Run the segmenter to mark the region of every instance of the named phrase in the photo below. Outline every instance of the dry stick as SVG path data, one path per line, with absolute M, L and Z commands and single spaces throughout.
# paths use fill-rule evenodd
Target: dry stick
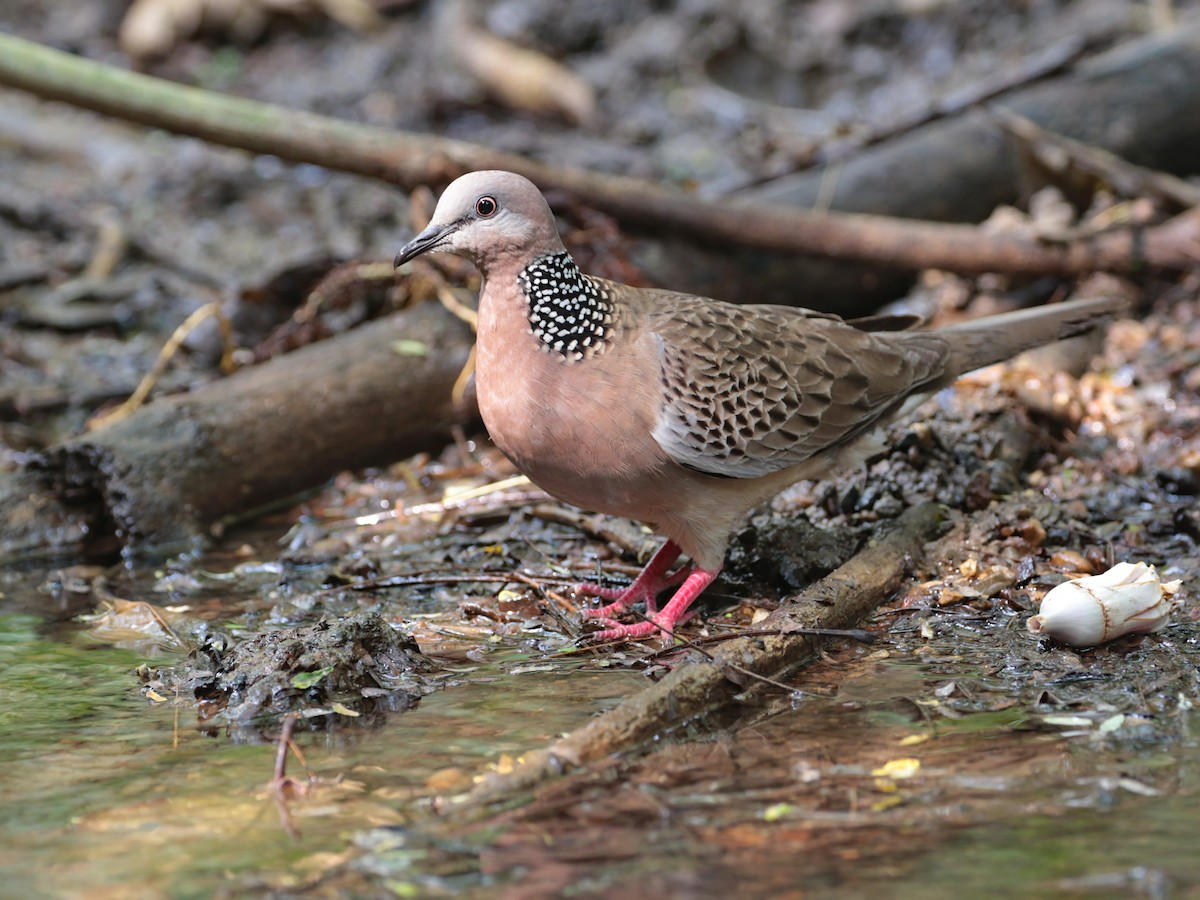
M 1067 67 L 1080 59 L 1090 43 L 1078 35 L 1070 35 L 1040 51 L 1036 51 L 995 75 L 994 79 L 970 83 L 938 99 L 933 99 L 928 107 L 916 110 L 912 115 L 878 129 L 837 141 L 816 154 L 814 162 L 825 165 L 842 161 L 866 147 L 892 139 L 934 121 L 965 112 L 971 108 L 1000 97 L 1022 86 L 1044 78 Z
M 660 629 L 675 645 L 662 651 L 656 657 L 669 652 L 674 653 L 681 649 L 688 649 L 698 652 L 709 661 L 722 666 L 744 680 L 756 682 L 773 687 L 790 694 L 797 692 L 794 687 L 754 671 L 724 658 L 719 658 L 700 645 L 705 640 L 693 641 L 661 625 Z M 844 629 L 823 629 L 795 627 L 788 629 L 786 633 L 790 635 L 825 636 L 866 636 L 865 642 L 872 642 L 875 638 L 867 632 Z M 783 632 L 774 629 L 727 635 L 728 639 L 763 635 L 772 636 Z M 649 616 L 637 610 L 629 610 L 638 618 L 646 622 L 654 622 Z M 609 643 L 620 643 L 620 639 Z
M 629 536 L 605 524 L 606 520 L 604 516 L 588 513 L 551 503 L 543 503 L 532 507 L 531 514 L 541 520 L 569 526 L 614 545 L 624 553 L 640 561 L 648 560 L 657 548 L 659 543 L 653 536 L 647 536 L 641 540 L 634 540 Z
M 576 623 L 571 622 L 560 609 L 569 609 L 569 605 L 562 596 L 551 590 L 542 582 L 529 576 L 518 572 L 512 574 L 515 580 L 526 585 L 551 602 L 538 604 L 540 609 L 554 620 L 563 633 L 573 638 L 579 633 Z
M 431 267 L 431 272 L 435 273 L 435 292 L 440 303 L 452 314 L 470 326 L 473 331 L 478 331 L 478 312 L 460 300 L 438 271 Z M 475 372 L 476 355 L 477 349 L 473 346 L 467 360 L 455 381 L 451 393 L 451 399 L 456 409 L 464 403 L 470 381 Z
M 281 825 L 286 833 L 294 840 L 300 838 L 300 833 L 296 825 L 289 806 L 290 793 L 296 785 L 295 781 L 286 775 L 286 761 L 289 748 L 295 751 L 300 756 L 298 749 L 294 745 L 292 737 L 296 723 L 296 715 L 287 715 L 284 720 L 280 736 L 278 740 L 273 776 L 268 785 L 269 792 L 279 813 Z
M 700 650 L 711 645 L 749 637 L 770 636 L 778 633 L 778 629 L 743 628 L 735 626 L 727 626 L 738 630 L 729 633 L 698 637 L 692 641 L 686 642 L 687 646 Z M 865 644 L 874 643 L 877 638 L 875 634 L 864 629 L 826 628 L 794 628 L 788 633 L 800 633 L 819 636 L 842 637 Z M 679 648 L 669 647 L 660 651 L 651 658 L 677 653 Z M 909 610 L 899 610 L 899 612 L 909 612 Z
M 528 753 L 510 773 L 490 775 L 459 803 L 468 808 L 512 796 L 562 771 L 565 766 L 585 764 L 616 752 L 631 750 L 659 734 L 731 702 L 743 688 L 728 678 L 735 666 L 773 679 L 809 659 L 816 650 L 817 637 L 788 631 L 795 628 L 846 628 L 885 600 L 898 585 L 925 544 L 936 536 L 942 525 L 941 507 L 930 502 L 906 511 L 888 534 L 783 606 L 761 623 L 762 630 L 774 629 L 770 636 L 742 638 L 729 642 L 711 661 L 703 660 L 675 669 L 667 677 L 548 747 Z
M 1110 186 L 1119 196 L 1138 197 L 1148 194 L 1186 209 L 1200 204 L 1200 189 L 1182 178 L 1136 165 L 1104 149 L 1086 144 L 1042 127 L 1028 118 L 1002 106 L 988 107 L 986 112 L 995 118 L 999 125 L 1025 143 L 1034 154 L 1044 163 L 1050 151 Z
M 172 334 L 161 349 L 149 373 L 143 377 L 132 395 L 120 405 L 92 418 L 87 425 L 90 431 L 106 425 L 111 425 L 127 417 L 144 405 L 151 391 L 166 370 L 167 366 L 192 331 L 207 318 L 216 317 L 223 346 L 221 365 L 223 373 L 228 374 L 233 370 L 233 339 L 232 326 L 227 316 L 222 312 L 221 301 L 212 301 L 195 310 Z
M 999 272 L 1067 276 L 1100 270 L 1129 274 L 1147 267 L 1185 268 L 1200 255 L 1200 211 L 1193 210 L 1148 231 L 1122 231 L 1060 245 L 1033 242 L 1014 236 L 987 234 L 974 227 L 847 213 L 814 213 L 761 204 L 736 206 L 725 199 L 715 203 L 637 179 L 554 167 L 470 143 L 352 123 L 189 87 L 104 65 L 0 33 L 0 82 L 41 96 L 222 144 L 381 179 L 407 188 L 447 182 L 472 169 L 502 168 L 522 173 L 546 189 L 559 189 L 627 224 L 670 231 L 709 243 L 815 255 L 915 270 L 935 268 L 965 273 Z
M 516 581 L 543 588 L 547 585 L 570 587 L 577 583 L 577 579 L 557 576 L 535 576 L 514 572 L 478 572 L 469 574 L 449 573 L 432 573 L 409 575 L 390 576 L 324 589 L 313 593 L 313 597 L 333 596 L 342 591 L 371 591 L 402 587 L 481 583 L 495 583 L 504 584 Z

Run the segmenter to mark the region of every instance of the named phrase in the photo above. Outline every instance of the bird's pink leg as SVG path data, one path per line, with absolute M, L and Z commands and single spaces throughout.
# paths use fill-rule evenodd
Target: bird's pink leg
M 612 622 L 613 627 L 590 635 L 593 640 L 635 639 L 649 636 L 660 630 L 669 637 L 677 623 L 683 619 L 689 607 L 695 600 L 716 578 L 720 571 L 719 567 L 713 570 L 693 569 L 671 599 L 659 614 L 650 616 L 650 620 L 628 625 Z
M 586 594 L 611 601 L 608 605 L 598 608 L 581 610 L 581 616 L 585 618 L 607 618 L 637 602 L 645 602 L 648 608 L 653 612 L 656 596 L 664 589 L 680 583 L 688 574 L 688 566 L 668 578 L 666 573 L 682 553 L 678 545 L 669 539 L 654 555 L 642 571 L 628 587 L 623 589 L 591 584 L 581 584 L 575 587 L 576 592 Z

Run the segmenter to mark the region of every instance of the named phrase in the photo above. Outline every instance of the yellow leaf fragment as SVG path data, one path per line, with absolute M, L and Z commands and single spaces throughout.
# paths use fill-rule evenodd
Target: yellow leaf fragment
M 880 777 L 901 780 L 911 778 L 919 771 L 921 764 L 917 758 L 898 758 L 890 760 L 880 767 L 872 771 L 872 775 Z
M 761 815 L 763 820 L 767 822 L 774 822 L 786 817 L 795 812 L 797 808 L 793 804 L 782 802 L 770 806 L 763 810 Z
M 510 754 L 502 753 L 495 763 L 489 764 L 488 768 L 502 775 L 510 774 L 514 770 L 517 761 Z
M 557 115 L 578 126 L 593 123 L 597 117 L 597 101 L 591 85 L 565 66 L 537 51 L 519 46 L 483 30 L 458 22 L 448 46 L 459 62 L 490 94 L 510 108 L 542 115 Z

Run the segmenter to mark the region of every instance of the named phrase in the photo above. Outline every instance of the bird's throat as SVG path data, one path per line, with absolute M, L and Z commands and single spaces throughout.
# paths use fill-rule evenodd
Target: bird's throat
M 566 361 L 573 362 L 589 359 L 601 353 L 607 348 L 615 321 L 615 308 L 608 290 L 603 283 L 582 273 L 569 254 L 562 252 L 540 257 L 519 272 L 518 282 L 528 301 L 528 315 L 530 330 L 542 350 L 562 356 Z

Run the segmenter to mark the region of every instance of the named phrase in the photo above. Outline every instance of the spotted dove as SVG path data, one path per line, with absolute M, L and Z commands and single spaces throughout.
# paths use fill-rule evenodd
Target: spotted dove
M 535 184 L 513 173 L 483 170 L 456 179 L 439 200 L 430 225 L 399 251 L 396 266 L 430 251 L 450 251 L 473 261 L 485 275 L 478 310 L 476 377 L 480 414 L 495 444 L 535 483 L 567 504 L 650 523 L 668 539 L 626 590 L 581 584 L 580 591 L 611 602 L 585 613 L 609 626 L 594 638 L 637 638 L 671 630 L 721 570 L 730 533 L 751 509 L 800 479 L 812 479 L 861 461 L 878 447 L 878 428 L 964 373 L 1008 358 L 1025 349 L 1087 331 L 1121 306 L 1112 299 L 1081 300 L 1004 314 L 930 331 L 898 329 L 896 319 L 851 321 L 796 307 L 732 304 L 665 290 L 637 288 L 581 273 L 560 240 L 553 215 Z M 636 624 L 618 624 L 611 617 L 640 600 L 652 615 Z M 668 604 L 655 613 L 655 597 L 678 585 Z M 681 554 L 692 564 L 669 574 Z

